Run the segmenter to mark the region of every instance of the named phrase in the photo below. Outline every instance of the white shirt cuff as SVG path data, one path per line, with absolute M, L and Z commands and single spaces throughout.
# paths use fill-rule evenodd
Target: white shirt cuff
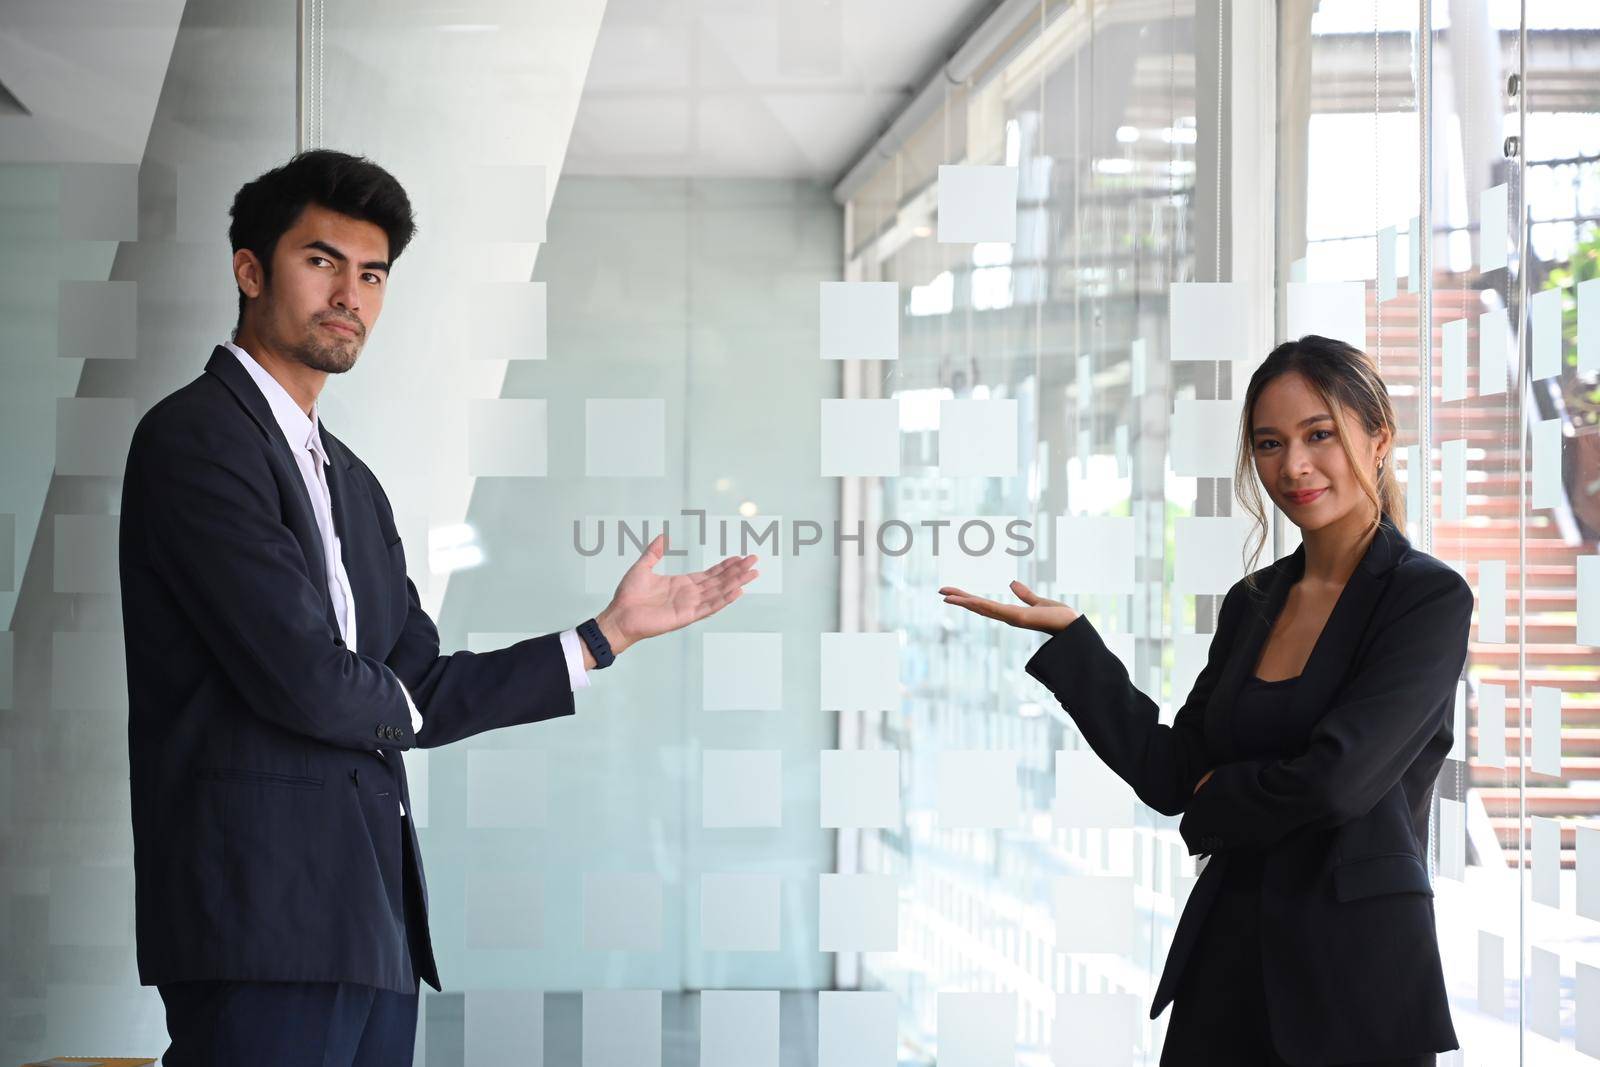
M 574 628 L 562 631 L 559 635 L 567 666 L 570 686 L 573 691 L 590 686 L 590 682 L 584 667 L 580 640 Z
M 412 727 L 413 735 L 419 733 L 423 726 L 423 721 L 407 688 L 401 683 L 401 687 L 407 703 Z

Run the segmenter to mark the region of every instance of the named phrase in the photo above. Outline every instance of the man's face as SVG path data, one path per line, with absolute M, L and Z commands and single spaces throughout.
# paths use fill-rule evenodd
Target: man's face
M 388 239 L 378 225 L 346 216 L 312 203 L 279 239 L 273 253 L 271 279 L 260 292 L 260 303 L 254 307 L 256 330 L 273 349 L 317 370 L 335 375 L 352 368 L 381 310 L 388 274 Z

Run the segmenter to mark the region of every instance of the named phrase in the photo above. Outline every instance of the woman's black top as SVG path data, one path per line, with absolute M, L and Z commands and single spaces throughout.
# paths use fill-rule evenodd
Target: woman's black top
M 1240 760 L 1291 758 L 1306 752 L 1316 713 L 1293 716 L 1290 707 L 1291 697 L 1299 676 L 1266 682 L 1253 674 L 1242 685 L 1230 716 L 1230 724 Z M 1259 851 L 1243 850 L 1230 854 L 1222 886 L 1235 891 L 1257 892 L 1259 888 L 1261 855 Z

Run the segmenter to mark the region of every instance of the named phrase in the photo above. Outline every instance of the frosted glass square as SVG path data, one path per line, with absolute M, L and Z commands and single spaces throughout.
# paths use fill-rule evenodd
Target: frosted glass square
M 1448 758 L 1466 762 L 1466 742 L 1468 734 L 1466 711 L 1466 681 L 1462 679 L 1457 681 L 1455 690 L 1453 714 L 1452 746 L 1446 757 Z
M 1137 996 L 1120 993 L 1066 993 L 1056 995 L 1056 1011 L 1053 1029 L 1052 1060 L 1054 1067 L 1133 1067 L 1139 1004 Z
M 55 473 L 61 475 L 123 477 L 127 454 L 138 416 L 135 401 L 129 398 L 58 398 L 56 402 Z
M 1008 553 L 1024 549 L 1008 532 L 1008 525 L 1016 520 L 1014 516 L 993 515 L 985 516 L 949 516 L 949 526 L 940 528 L 937 559 L 939 587 L 949 585 L 980 596 L 1011 598 L 1009 583 L 1018 578 L 1020 557 Z M 924 540 L 923 531 L 918 531 L 919 544 Z
M 1441 521 L 1460 522 L 1466 519 L 1466 476 L 1467 472 L 1466 441 L 1460 438 L 1441 441 Z
M 1018 469 L 1018 409 L 1016 399 L 947 399 L 940 402 L 939 474 L 946 477 L 1015 477 Z
M 661 991 L 657 990 L 585 990 L 582 997 L 582 1067 L 659 1067 L 662 1061 Z
M 1091 750 L 1055 752 L 1055 790 L 1053 808 L 1055 824 L 1058 828 L 1128 828 L 1134 825 L 1135 796 L 1131 788 Z
M 467 828 L 538 828 L 546 825 L 548 816 L 548 754 L 542 750 L 514 749 L 475 749 L 467 752 Z
M 701 948 L 705 951 L 745 951 L 774 952 L 780 950 L 780 915 L 781 881 L 778 875 L 759 873 L 707 873 L 701 877 Z
M 1438 830 L 1440 855 L 1438 869 L 1438 877 L 1461 881 L 1465 879 L 1465 806 L 1463 802 L 1440 797 Z
M 1576 965 L 1575 997 L 1575 1048 L 1577 1052 L 1600 1059 L 1600 968 L 1579 962 Z
M 14 636 L 11 631 L 0 631 L 0 710 L 14 710 L 14 675 L 15 663 Z M 10 779 L 0 779 L 6 781 Z
M 1494 1019 L 1503 1018 L 1505 1009 L 1504 941 L 1501 936 L 1480 929 L 1478 949 L 1478 1011 Z
M 897 951 L 898 942 L 898 878 L 889 874 L 839 874 L 821 873 L 819 877 L 819 952 Z
M 1479 333 L 1478 392 L 1479 396 L 1502 394 L 1506 391 L 1511 347 L 1511 332 L 1507 309 L 1502 308 L 1485 312 L 1479 317 Z
M 1398 239 L 1397 227 L 1389 226 L 1379 230 L 1377 236 L 1377 300 L 1384 303 L 1398 295 L 1397 251 Z
M 1583 555 L 1576 557 L 1577 643 L 1600 647 L 1600 555 Z
M 119 948 L 134 945 L 133 874 L 131 868 L 80 867 L 55 870 L 51 876 L 48 909 L 48 944 L 52 946 Z
M 1503 183 L 1483 190 L 1480 194 L 1479 270 L 1486 272 L 1506 267 L 1508 260 L 1508 224 L 1509 208 L 1508 187 Z
M 900 641 L 898 633 L 845 632 L 820 634 L 820 683 L 821 705 L 823 710 L 894 710 L 900 705 L 899 665 L 900 659 Z
M 1592 374 L 1600 371 L 1600 278 L 1580 281 L 1576 287 L 1577 343 L 1577 371 L 1582 374 Z
M 488 242 L 543 243 L 547 237 L 546 222 L 547 200 L 545 167 L 541 165 L 509 165 L 479 164 L 472 167 L 468 180 L 474 195 L 464 204 L 463 237 L 468 240 Z
M 783 635 L 779 633 L 742 632 L 710 632 L 702 634 L 702 710 L 780 710 L 782 706 L 782 679 Z
M 59 212 L 60 236 L 65 240 L 132 242 L 138 240 L 138 164 L 62 163 L 59 172 Z
M 1504 643 L 1506 639 L 1505 615 L 1506 595 L 1506 564 L 1504 560 L 1480 560 L 1478 574 L 1478 596 L 1479 602 L 1478 641 L 1489 643 Z
M 1243 575 L 1243 548 L 1249 528 L 1244 518 L 1237 516 L 1222 517 L 1183 517 L 1175 520 L 1175 541 L 1174 592 L 1187 594 L 1224 593 Z
M 1241 415 L 1241 402 L 1234 400 L 1198 400 L 1179 397 L 1175 400 L 1171 424 L 1170 456 L 1173 473 L 1185 477 L 1232 477 L 1235 472 L 1238 427 Z
M 666 553 L 656 567 L 654 573 L 668 575 L 689 573 L 693 569 L 687 564 L 695 549 L 698 525 L 691 517 L 634 514 L 619 516 L 584 516 L 580 542 L 589 550 L 599 547 L 599 551 L 583 559 L 585 592 L 595 596 L 610 597 L 627 571 L 642 555 L 646 546 L 658 535 L 666 535 Z M 683 548 L 687 554 L 676 555 Z
M 1534 773 L 1557 777 L 1561 775 L 1561 690 L 1555 687 L 1537 686 L 1531 689 L 1533 701 L 1533 736 L 1532 769 Z
M 1561 1040 L 1560 1011 L 1560 957 L 1554 952 L 1535 946 L 1530 946 L 1529 1018 L 1530 1028 L 1534 1033 L 1554 1041 Z
M 53 590 L 58 593 L 118 594 L 120 590 L 118 537 L 120 520 L 119 515 L 57 515 L 54 522 Z
M 466 947 L 470 949 L 537 949 L 543 943 L 543 876 L 540 872 L 508 870 L 477 870 L 469 868 L 466 873 L 465 928 Z
M 548 472 L 548 420 L 547 401 L 543 399 L 469 399 L 468 456 L 469 474 L 476 477 L 545 477 Z
M 899 404 L 895 399 L 821 399 L 820 404 L 820 472 L 822 476 L 897 476 L 900 471 Z
M 692 543 L 688 545 L 690 557 L 696 561 L 688 569 L 699 570 L 708 569 L 731 555 L 755 555 L 756 578 L 743 586 L 742 598 L 757 595 L 775 595 L 783 593 L 784 557 L 780 550 L 783 546 L 783 532 L 788 528 L 783 515 L 763 513 L 750 519 L 736 514 L 727 515 L 707 514 L 704 525 L 704 545 L 698 543 L 701 525 L 696 517 L 685 517 L 673 527 L 688 535 Z
M 937 190 L 937 240 L 942 243 L 1014 242 L 1016 238 L 1017 202 L 1019 170 L 1013 166 L 966 165 L 942 165 L 938 167 Z
M 61 710 L 120 711 L 127 707 L 126 653 L 123 634 L 119 631 L 54 632 L 52 639 L 51 686 L 51 708 Z
M 1020 816 L 1020 801 L 1017 775 L 1018 753 L 1013 751 L 970 750 L 948 750 L 937 753 L 935 765 L 938 825 L 942 829 L 1012 829 L 1018 827 Z
M 98 281 L 64 280 L 59 283 L 57 353 L 59 357 L 79 359 L 131 359 L 137 357 L 137 283 L 133 281 Z
M 1361 282 L 1290 282 L 1288 288 L 1288 336 L 1294 339 L 1311 333 L 1343 341 L 1362 350 L 1366 349 L 1365 304 L 1365 285 Z
M 1169 348 L 1171 361 L 1214 360 L 1232 361 L 1244 359 L 1249 353 L 1250 296 L 1245 285 L 1233 282 L 1190 282 L 1170 284 Z
M 1162 711 L 1161 721 L 1169 725 L 1192 692 L 1199 674 L 1206 664 L 1213 635 L 1180 633 L 1174 634 L 1174 666 L 1171 681 L 1171 697 L 1172 711 Z
M 1600 827 L 1580 824 L 1576 828 L 1575 862 L 1577 894 L 1576 909 L 1579 916 L 1600 921 Z
M 818 1067 L 894 1067 L 897 1063 L 897 1040 L 898 1010 L 895 993 L 884 991 L 824 991 L 818 992 Z
M 826 281 L 820 283 L 820 354 L 822 359 L 897 359 L 899 350 L 900 292 L 897 282 L 840 282 Z
M 469 302 L 470 313 L 467 352 L 474 359 L 543 360 L 547 358 L 548 295 L 546 282 L 518 281 L 514 282 L 478 282 L 471 287 Z
M 777 991 L 707 991 L 700 993 L 700 1067 L 780 1067 L 779 1020 L 780 999 Z
M 1561 418 L 1533 420 L 1531 428 L 1532 474 L 1531 507 L 1537 509 L 1562 507 L 1565 501 L 1565 490 L 1562 483 L 1561 468 L 1563 440 Z
M 1478 687 L 1477 727 L 1478 731 L 1478 760 L 1486 766 L 1502 768 L 1506 765 L 1505 730 L 1505 687 L 1497 684 L 1485 683 Z
M 1134 591 L 1136 542 L 1134 518 L 1060 515 L 1055 517 L 1055 542 L 1057 585 L 1062 592 L 1070 594 L 1129 593 Z
M 1467 396 L 1468 319 L 1455 319 L 1442 324 L 1441 331 L 1442 357 L 1442 400 L 1447 402 L 1463 399 Z
M 1555 908 L 1560 908 L 1560 823 L 1552 818 L 1534 816 L 1530 819 L 1532 826 L 1532 900 L 1536 903 Z
M 781 825 L 782 805 L 782 750 L 725 750 L 707 749 L 702 752 L 702 827 L 707 828 L 732 828 L 777 827 Z
M 1529 299 L 1532 341 L 1531 376 L 1536 380 L 1555 376 L 1561 373 L 1563 348 L 1562 325 L 1562 288 L 1542 290 L 1532 294 Z
M 1016 1062 L 1017 996 L 1013 993 L 975 992 L 939 992 L 937 996 L 937 1034 L 939 1067 L 990 1067 Z
M 1057 932 L 1056 949 L 1061 952 L 1125 954 L 1132 951 L 1134 922 L 1134 885 L 1132 877 L 1087 875 L 1052 877 L 1052 893 Z
M 585 403 L 586 444 L 585 472 L 588 477 L 662 477 L 665 472 L 666 409 L 664 399 L 641 398 L 637 399 L 588 399 Z
M 212 244 L 225 256 L 229 255 L 228 232 L 231 205 L 238 189 L 258 174 L 244 159 L 220 158 L 211 153 L 204 160 L 183 164 L 176 168 L 174 179 L 176 216 L 175 236 L 179 243 Z
M 898 828 L 901 820 L 900 753 L 894 749 L 827 750 L 820 753 L 820 824 L 822 828 Z
M 520 1067 L 539 1067 L 543 1064 L 544 1032 L 544 993 L 536 990 L 467 990 L 463 998 L 465 1063 L 473 1065 L 516 1064 Z
M 651 873 L 617 872 L 586 872 L 583 877 L 583 941 L 585 949 L 654 952 L 661 949 L 663 908 L 663 890 L 661 876 Z

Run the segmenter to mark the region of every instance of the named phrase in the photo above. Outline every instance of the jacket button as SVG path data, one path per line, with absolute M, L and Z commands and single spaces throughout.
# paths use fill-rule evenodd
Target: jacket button
M 385 727 L 379 724 L 376 728 L 376 735 L 381 739 L 385 738 Z

